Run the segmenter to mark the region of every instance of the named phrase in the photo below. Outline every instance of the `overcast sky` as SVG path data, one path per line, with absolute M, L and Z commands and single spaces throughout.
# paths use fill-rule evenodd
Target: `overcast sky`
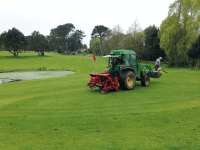
M 118 24 L 122 27 L 125 33 L 132 24 L 137 17 L 138 21 L 143 29 L 149 26 L 155 24 L 158 28 L 163 20 L 167 17 L 169 4 L 176 0 L 119 0 L 121 1 L 113 0 L 5 0 L 1 1 L 0 12 L 0 34 L 4 31 L 8 31 L 8 29 L 12 29 L 14 27 L 21 31 L 25 36 L 30 35 L 34 30 L 39 32 L 44 35 L 49 35 L 51 29 L 63 24 L 72 23 L 75 27 L 77 29 L 84 31 L 86 36 L 83 40 L 83 44 L 87 44 L 89 47 L 89 42 L 91 38 L 91 34 L 94 26 L 99 25 L 103 25 L 111 29 Z

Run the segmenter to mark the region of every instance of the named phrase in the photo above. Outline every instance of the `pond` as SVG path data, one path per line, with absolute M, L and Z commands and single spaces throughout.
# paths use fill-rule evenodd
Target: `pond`
M 0 73 L 0 83 L 4 83 L 18 81 L 24 80 L 41 79 L 47 78 L 60 77 L 65 76 L 70 74 L 74 74 L 76 72 L 70 71 L 37 71 L 33 72 L 16 72 L 4 73 Z

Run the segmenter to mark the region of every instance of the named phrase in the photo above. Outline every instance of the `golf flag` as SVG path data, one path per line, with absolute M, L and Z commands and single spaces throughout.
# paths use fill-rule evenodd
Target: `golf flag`
M 93 55 L 93 74 L 94 72 L 94 63 L 96 59 L 94 53 Z
M 96 59 L 94 54 L 93 53 L 93 57 L 94 63 Z

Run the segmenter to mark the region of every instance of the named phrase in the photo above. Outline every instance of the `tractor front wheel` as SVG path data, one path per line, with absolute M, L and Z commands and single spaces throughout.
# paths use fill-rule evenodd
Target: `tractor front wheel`
M 150 84 L 150 78 L 148 76 L 144 76 L 144 77 L 141 81 L 142 86 L 149 86 Z
M 136 77 L 132 71 L 128 71 L 126 72 L 125 72 L 120 75 L 119 82 L 121 88 L 125 90 L 130 90 L 134 88 L 136 81 Z

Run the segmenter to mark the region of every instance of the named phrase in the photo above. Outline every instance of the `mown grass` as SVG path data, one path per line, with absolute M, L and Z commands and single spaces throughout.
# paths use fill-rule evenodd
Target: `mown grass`
M 44 67 L 48 69 L 55 68 L 63 68 L 76 71 L 76 73 L 65 77 L 23 81 L 10 83 L 0 84 L 0 149 L 73 149 L 162 149 L 166 150 L 177 149 L 200 149 L 200 92 L 200 79 L 200 71 L 197 70 L 169 68 L 162 67 L 169 73 L 163 75 L 160 79 L 151 79 L 151 83 L 149 87 L 142 87 L 139 81 L 136 86 L 132 91 L 123 91 L 120 87 L 117 92 L 108 92 L 102 95 L 97 88 L 91 92 L 86 85 L 90 79 L 89 73 L 93 72 L 92 56 L 67 56 L 50 53 L 43 57 L 37 56 L 37 52 L 28 54 L 21 54 L 21 57 L 15 59 L 10 57 L 0 60 L 0 70 L 9 70 L 35 68 Z M 101 72 L 105 71 L 107 63 L 107 58 L 97 57 L 95 64 L 95 72 Z M 8 52 L 0 52 L 0 58 L 10 56 Z M 23 56 L 29 57 L 24 60 Z

